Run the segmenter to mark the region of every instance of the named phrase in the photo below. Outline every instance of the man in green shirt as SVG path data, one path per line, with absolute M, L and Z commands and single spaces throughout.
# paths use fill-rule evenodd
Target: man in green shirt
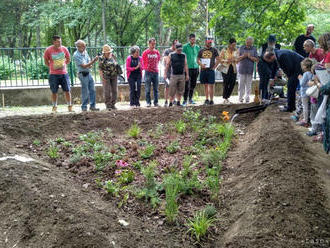
M 192 98 L 193 98 L 194 89 L 196 85 L 197 80 L 199 73 L 199 66 L 197 62 L 197 56 L 199 52 L 200 48 L 196 43 L 196 39 L 195 34 L 190 34 L 189 37 L 189 43 L 185 44 L 183 47 L 183 53 L 185 53 L 186 54 L 189 72 L 189 80 L 185 82 L 185 86 L 184 97 L 183 106 L 186 106 L 188 102 L 187 101 L 189 96 L 189 104 L 195 104 L 195 103 Z

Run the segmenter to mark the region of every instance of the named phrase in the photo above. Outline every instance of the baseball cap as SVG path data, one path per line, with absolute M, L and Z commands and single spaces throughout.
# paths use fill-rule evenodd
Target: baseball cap
M 207 38 L 206 36 L 206 42 L 211 43 L 213 42 L 213 37 L 208 36 Z
M 276 35 L 272 34 L 270 36 L 269 34 L 268 41 L 271 42 L 276 42 Z
M 182 44 L 178 42 L 177 44 L 176 42 L 176 49 L 179 49 L 177 50 L 182 49 L 183 49 Z

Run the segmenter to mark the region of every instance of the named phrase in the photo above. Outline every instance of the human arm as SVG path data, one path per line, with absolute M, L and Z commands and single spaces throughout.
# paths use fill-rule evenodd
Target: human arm
M 166 79 L 167 78 L 167 74 L 170 66 L 171 65 L 170 56 L 166 56 L 165 61 L 165 69 L 164 78 Z
M 302 76 L 300 75 L 298 76 L 300 85 L 301 87 L 305 87 L 308 86 L 308 83 L 310 79 L 310 77 L 309 77 L 307 72 L 305 72 Z
M 254 62 L 258 62 L 259 60 L 257 52 L 257 51 L 254 47 L 253 51 L 253 55 L 250 54 L 252 53 L 248 53 L 248 58 Z
M 186 77 L 186 81 L 189 81 L 189 72 L 188 68 L 187 57 L 185 57 L 185 69 Z
M 216 59 L 215 64 L 214 66 L 213 69 L 214 71 L 220 63 L 220 58 L 218 50 L 216 48 L 216 54 L 215 61 Z
M 44 54 L 44 62 L 47 67 L 49 67 L 50 66 L 49 61 L 49 54 L 47 48 Z
M 67 48 L 64 49 L 65 59 L 66 59 L 65 62 L 67 64 L 71 63 L 70 62 L 70 54 Z
M 201 63 L 202 51 L 200 50 L 197 57 L 197 64 L 202 68 L 200 69 L 205 69 L 206 68 L 205 65 L 204 65 Z
M 135 67 L 131 67 L 131 63 L 132 59 L 131 61 L 131 56 L 128 56 L 126 60 L 126 70 L 130 72 L 131 72 L 139 68 L 141 64 L 140 65 L 140 61 L 139 64 Z

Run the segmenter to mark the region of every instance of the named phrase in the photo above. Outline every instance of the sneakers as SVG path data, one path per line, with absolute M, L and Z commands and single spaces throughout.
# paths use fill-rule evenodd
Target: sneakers
M 209 105 L 214 105 L 214 101 L 212 99 L 209 103 Z
M 224 99 L 223 104 L 229 104 L 230 103 L 228 99 Z
M 168 101 L 166 100 L 164 104 L 164 107 L 168 107 Z
M 189 100 L 189 104 L 194 104 L 192 105 L 196 104 L 196 102 L 192 100 Z
M 173 106 L 173 102 L 170 102 L 169 105 L 169 107 L 172 107 Z
M 147 103 L 147 107 L 151 107 L 151 103 Z
M 295 115 L 293 115 L 289 117 L 291 118 L 291 119 L 296 122 L 299 120 L 299 117 Z
M 308 123 L 302 120 L 302 121 L 297 122 L 296 124 L 303 127 L 307 127 L 310 125 Z
M 210 103 L 210 102 L 207 98 L 204 103 L 204 105 L 209 105 Z
M 305 135 L 309 136 L 313 136 L 317 135 L 317 132 L 316 132 L 312 130 L 305 133 L 307 134 Z
M 53 113 L 57 113 L 57 106 L 53 106 L 52 109 L 52 111 Z
M 73 106 L 72 105 L 68 105 L 68 112 L 75 112 L 73 110 Z
M 111 106 L 112 111 L 113 110 L 117 110 L 118 109 L 114 106 Z
M 178 107 L 182 107 L 181 103 L 179 102 L 181 101 L 177 101 L 176 104 Z
M 158 103 L 154 103 L 154 106 L 157 107 L 160 105 Z
M 183 101 L 182 106 L 187 106 L 187 102 L 185 101 Z
M 242 103 L 243 103 L 243 99 L 239 99 L 239 102 Z
M 91 106 L 90 111 L 100 111 L 100 109 L 98 108 L 92 107 Z

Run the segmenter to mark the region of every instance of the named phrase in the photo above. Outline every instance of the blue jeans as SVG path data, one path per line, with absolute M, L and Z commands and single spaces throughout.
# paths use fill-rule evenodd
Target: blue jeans
M 150 95 L 151 87 L 151 83 L 153 83 L 153 87 L 154 103 L 155 105 L 158 104 L 158 83 L 159 85 L 158 73 L 156 72 L 152 72 L 146 71 L 145 74 L 145 90 L 146 100 L 147 104 L 151 104 L 151 99 Z
M 87 110 L 87 106 L 90 101 L 90 108 L 95 108 L 96 94 L 95 90 L 94 81 L 90 73 L 86 76 L 84 76 L 80 73 L 78 73 L 79 80 L 81 81 L 81 92 L 82 104 L 81 106 L 82 110 Z

